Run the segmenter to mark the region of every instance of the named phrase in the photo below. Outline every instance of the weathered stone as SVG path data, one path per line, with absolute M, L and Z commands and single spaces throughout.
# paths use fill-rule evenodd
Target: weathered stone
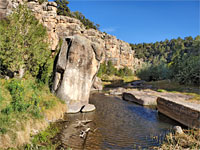
M 179 134 L 183 134 L 184 133 L 181 127 L 179 126 L 175 126 L 174 129 L 175 132 Z
M 170 100 L 169 97 L 158 97 L 157 101 L 157 105 L 158 111 L 171 118 L 189 127 L 194 128 L 200 128 L 200 105 L 198 104 L 187 102 L 180 99 L 178 99 L 175 97 L 170 97 Z
M 147 93 L 139 91 L 132 91 L 127 93 L 125 93 L 127 92 L 123 93 L 122 97 L 124 100 L 131 101 L 137 103 L 141 105 L 156 105 L 156 101 L 157 97 L 153 95 L 147 95 Z
M 96 77 L 93 83 L 91 91 L 96 90 L 101 91 L 99 90 L 103 90 L 103 87 L 102 82 L 100 78 Z
M 106 61 L 112 61 L 115 67 L 119 69 L 126 66 L 134 71 L 142 65 L 141 61 L 134 57 L 134 52 L 131 48 L 129 44 L 123 41 L 119 40 L 114 36 L 92 29 L 86 29 L 82 23 L 77 19 L 66 16 L 61 16 L 57 15 L 57 7 L 56 9 L 57 4 L 54 2 L 45 2 L 40 5 L 38 0 L 27 1 L 28 7 L 32 10 L 36 18 L 47 28 L 48 36 L 48 42 L 49 40 L 51 51 L 55 51 L 58 46 L 59 40 L 67 36 L 72 36 L 76 34 L 79 34 L 84 36 L 95 44 L 93 47 L 96 54 L 96 59 L 99 60 L 101 59 L 101 62 Z M 16 8 L 19 4 L 23 4 L 25 0 L 0 0 L 0 15 L 4 16 L 10 13 L 12 8 Z M 98 51 L 96 51 L 95 43 L 101 45 L 103 51 L 103 55 L 99 55 Z M 10 2 L 7 7 L 5 2 Z
M 84 113 L 94 111 L 96 109 L 94 105 L 92 104 L 86 104 L 81 111 L 82 112 Z
M 110 95 L 122 95 L 125 91 L 126 93 L 126 89 L 120 87 L 118 88 L 109 90 Z
M 75 36 L 65 38 L 63 42 L 63 44 L 61 50 L 58 55 L 57 61 L 55 64 L 55 76 L 53 89 L 58 97 L 62 99 L 66 102 L 69 107 L 70 105 L 76 103 L 80 103 L 82 106 L 88 104 L 90 90 L 93 83 L 93 80 L 98 70 L 99 64 L 100 63 L 96 58 L 95 54 L 93 50 L 91 41 L 90 41 L 84 37 L 79 35 L 75 35 Z
M 81 103 L 77 102 L 76 103 L 68 104 L 67 108 L 67 112 L 65 113 L 72 114 L 80 112 L 80 110 L 84 107 Z

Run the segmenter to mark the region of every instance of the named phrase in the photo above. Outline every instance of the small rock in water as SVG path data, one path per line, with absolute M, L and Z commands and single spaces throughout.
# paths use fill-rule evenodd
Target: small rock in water
M 179 126 L 175 126 L 174 129 L 175 132 L 179 134 L 183 134 L 184 133 L 181 127 Z
M 90 104 L 86 104 L 81 111 L 81 112 L 85 113 L 86 112 L 90 112 L 95 110 L 96 109 L 94 105 Z
M 80 111 L 83 106 L 81 103 L 76 103 L 68 105 L 67 113 L 71 114 L 80 112 Z

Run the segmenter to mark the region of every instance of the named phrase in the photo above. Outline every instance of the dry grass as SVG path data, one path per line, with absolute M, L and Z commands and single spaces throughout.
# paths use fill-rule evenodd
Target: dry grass
M 25 137 L 30 137 L 31 130 L 32 128 L 43 129 L 42 124 L 47 124 L 46 120 L 54 121 L 62 117 L 63 113 L 66 112 L 66 106 L 62 101 L 57 98 L 51 93 L 50 93 L 49 89 L 47 85 L 45 85 L 40 88 L 35 87 L 35 81 L 31 78 L 29 78 L 29 80 L 22 79 L 22 87 L 23 85 L 25 91 L 23 96 L 25 100 L 26 101 L 27 101 L 31 98 L 33 94 L 37 94 L 36 95 L 39 100 L 38 107 L 42 116 L 41 118 L 37 118 L 33 117 L 30 113 L 26 112 L 12 112 L 8 114 L 5 114 L 1 112 L 2 110 L 8 106 L 9 106 L 12 101 L 12 97 L 7 87 L 8 82 L 11 82 L 8 80 L 0 79 L 0 149 L 3 145 L 18 145 L 20 141 L 23 142 L 23 141 L 27 141 L 28 138 L 19 141 L 20 137 L 26 138 Z M 41 122 L 40 124 L 36 123 L 30 124 L 30 122 Z M 38 126 L 40 127 L 35 127 Z
M 190 150 L 190 149 L 195 150 L 199 150 L 200 148 L 200 130 L 196 130 L 192 129 L 193 130 L 184 130 L 184 132 L 183 134 L 179 134 L 177 133 L 173 135 L 171 132 L 169 135 L 167 135 L 166 143 L 165 141 L 163 144 L 160 148 L 156 148 L 156 149 L 163 150 L 187 150 L 185 149 Z
M 167 80 L 164 80 L 160 81 L 148 82 L 145 84 L 151 85 L 159 91 L 164 91 L 176 93 L 181 93 L 183 94 L 192 96 L 194 98 L 189 99 L 190 102 L 193 102 L 200 103 L 200 90 L 199 86 L 187 85 L 180 85 L 180 84 L 173 81 Z

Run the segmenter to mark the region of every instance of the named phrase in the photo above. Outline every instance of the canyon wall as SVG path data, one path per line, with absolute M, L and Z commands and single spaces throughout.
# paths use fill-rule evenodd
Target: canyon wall
M 141 61 L 136 58 L 134 58 L 134 52 L 129 45 L 129 44 L 123 41 L 118 39 L 114 36 L 92 29 L 86 29 L 82 23 L 78 20 L 67 16 L 63 16 L 57 15 L 57 4 L 54 2 L 44 2 L 44 3 L 40 5 L 37 0 L 33 0 L 31 1 L 29 0 L 29 2 L 27 2 L 28 7 L 32 10 L 37 19 L 47 28 L 49 41 L 50 43 L 52 52 L 54 52 L 56 49 L 58 45 L 59 41 L 59 39 L 62 39 L 67 36 L 72 36 L 78 34 L 84 36 L 91 41 L 95 43 L 100 44 L 103 49 L 103 57 L 102 62 L 105 61 L 111 60 L 115 66 L 117 68 L 121 68 L 125 66 L 126 66 L 132 69 L 136 68 L 141 65 Z M 7 0 L 7 6 L 8 7 L 7 12 L 10 12 L 12 8 L 16 8 L 19 4 L 23 4 L 25 2 L 22 0 Z M 1 6 L 1 1 L 6 1 L 6 0 L 0 0 L 0 4 Z

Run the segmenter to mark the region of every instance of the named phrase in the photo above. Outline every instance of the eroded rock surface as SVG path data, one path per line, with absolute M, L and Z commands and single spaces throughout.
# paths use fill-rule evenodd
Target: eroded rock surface
M 124 100 L 131 101 L 137 103 L 141 105 L 157 105 L 157 98 L 160 97 L 169 99 L 174 100 L 187 100 L 191 98 L 192 98 L 192 96 L 186 95 L 179 93 L 160 92 L 155 91 L 151 90 L 145 90 L 129 89 L 124 89 L 123 92 L 122 97 Z
M 157 105 L 158 111 L 171 118 L 181 123 L 186 126 L 190 127 L 191 128 L 200 128 L 200 105 L 198 104 L 187 102 L 180 99 L 178 99 L 175 97 L 173 98 L 172 96 L 171 98 L 167 97 L 159 97 L 157 100 Z
M 140 60 L 134 57 L 134 49 L 133 51 L 128 43 L 118 39 L 114 36 L 92 29 L 86 29 L 82 23 L 77 19 L 66 16 L 57 15 L 57 4 L 54 2 L 45 2 L 40 5 L 38 1 L 39 0 L 29 0 L 27 3 L 27 5 L 32 11 L 37 19 L 47 28 L 48 36 L 48 40 L 50 44 L 50 48 L 53 52 L 57 49 L 59 42 L 60 37 L 61 39 L 67 36 L 72 36 L 78 34 L 84 36 L 88 39 L 93 42 L 101 45 L 103 49 L 103 54 L 102 59 L 97 56 L 96 58 L 101 60 L 102 62 L 111 60 L 116 68 L 121 68 L 126 66 L 128 67 L 134 71 L 135 70 L 142 65 L 142 60 Z M 26 0 L 0 0 L 0 2 L 2 1 L 6 1 L 10 3 L 9 8 L 7 8 L 7 11 L 11 11 L 12 8 L 16 8 L 19 4 L 23 4 Z M 5 5 L 1 5 L 4 3 L 0 3 L 0 8 Z
M 80 111 L 82 107 L 88 104 L 89 98 L 89 94 L 94 80 L 99 67 L 100 61 L 99 57 L 100 58 L 102 54 L 102 50 L 101 46 L 97 44 L 92 42 L 83 36 L 77 35 L 74 36 L 66 37 L 63 42 L 63 44 L 61 50 L 58 55 L 57 60 L 55 63 L 55 76 L 54 81 L 53 90 L 59 98 L 60 98 L 65 101 L 68 107 L 68 112 L 72 113 L 74 112 L 75 114 L 78 110 Z M 95 44 L 95 49 L 94 47 Z

